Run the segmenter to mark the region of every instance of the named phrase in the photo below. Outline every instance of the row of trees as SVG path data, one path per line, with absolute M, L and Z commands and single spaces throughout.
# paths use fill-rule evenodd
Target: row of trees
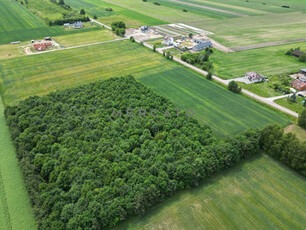
M 176 191 L 198 185 L 200 181 L 227 167 L 231 166 L 240 160 L 255 154 L 259 151 L 259 131 L 250 130 L 225 140 L 217 142 L 209 127 L 200 125 L 196 119 L 188 117 L 181 111 L 179 118 L 173 104 L 130 76 L 102 81 L 72 89 L 55 92 L 43 97 L 32 97 L 22 102 L 16 107 L 6 107 L 5 114 L 13 140 L 38 222 L 39 229 L 100 229 L 107 226 L 113 226 L 130 216 L 142 213 L 156 203 L 171 195 Z M 124 111 L 128 108 L 165 111 L 169 110 L 172 116 L 168 117 L 159 116 L 155 117 L 149 116 L 129 118 L 125 115 L 121 117 L 112 116 L 114 110 Z
M 269 154 L 269 155 L 278 160 L 289 167 L 290 167 L 305 176 L 306 176 L 306 142 L 301 142 L 297 139 L 295 135 L 291 133 L 284 134 L 284 130 L 280 126 L 276 125 L 270 125 L 261 131 L 260 140 L 261 146 L 265 153 Z
M 191 53 L 187 52 L 181 56 L 181 60 L 182 60 L 188 63 L 199 67 L 204 70 L 208 71 L 212 71 L 213 69 L 213 63 L 214 62 L 210 61 L 210 56 L 213 52 L 213 50 L 209 48 L 206 48 L 205 50 L 198 53 Z

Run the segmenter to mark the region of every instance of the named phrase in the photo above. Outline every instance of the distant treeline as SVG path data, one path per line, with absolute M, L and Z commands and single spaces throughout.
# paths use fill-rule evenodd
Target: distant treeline
M 34 209 L 39 229 L 74 229 L 100 229 L 113 226 L 131 216 L 141 214 L 158 202 L 160 202 L 177 191 L 195 186 L 215 173 L 231 166 L 243 159 L 259 153 L 261 145 L 267 153 L 277 158 L 277 153 L 273 154 L 270 149 L 277 137 L 269 135 L 270 126 L 261 132 L 253 129 L 217 142 L 208 126 L 202 126 L 196 119 L 186 116 L 182 110 L 177 118 L 176 106 L 130 76 L 122 78 L 115 78 L 86 85 L 77 88 L 54 92 L 42 97 L 30 97 L 16 106 L 6 108 L 5 113 L 17 154 Z M 122 117 L 112 116 L 114 111 L 132 109 L 136 111 L 141 108 L 151 112 L 153 108 L 163 112 L 168 110 L 171 116 L 139 116 L 134 113 L 134 118 L 130 118 L 123 112 Z M 285 142 L 293 140 L 294 146 L 302 149 L 304 145 L 295 140 L 295 136 L 283 137 L 284 153 L 287 148 Z M 295 151 L 288 158 L 295 158 Z
M 75 17 L 67 18 L 52 20 L 48 19 L 45 19 L 46 23 L 50 26 L 59 25 L 64 25 L 66 23 L 73 23 L 79 21 L 86 22 L 90 21 L 90 18 L 87 16 L 79 16 Z

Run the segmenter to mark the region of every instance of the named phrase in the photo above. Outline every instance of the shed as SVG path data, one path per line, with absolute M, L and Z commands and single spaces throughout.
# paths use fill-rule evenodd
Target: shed
M 306 75 L 306 68 L 304 68 L 300 70 L 300 73 L 304 75 Z

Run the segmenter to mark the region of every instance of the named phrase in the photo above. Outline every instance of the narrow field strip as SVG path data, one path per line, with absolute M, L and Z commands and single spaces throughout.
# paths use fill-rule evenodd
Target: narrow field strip
M 24 183 L 22 174 L 15 154 L 15 150 L 11 141 L 9 131 L 5 121 L 4 112 L 4 108 L 1 100 L 0 103 L 0 141 L 1 145 L 0 152 L 0 229 L 7 230 L 36 230 L 36 225 L 32 208 L 31 207 L 29 199 Z

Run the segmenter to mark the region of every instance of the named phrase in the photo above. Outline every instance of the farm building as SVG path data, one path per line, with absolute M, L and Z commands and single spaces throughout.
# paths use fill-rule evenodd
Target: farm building
M 296 88 L 298 90 L 303 91 L 301 90 L 306 90 L 306 77 L 302 77 L 299 79 L 297 79 L 292 82 L 292 87 Z
M 15 41 L 17 42 L 11 42 L 12 45 L 16 44 L 20 44 L 22 42 L 18 41 Z
M 51 37 L 45 37 L 44 40 L 49 41 L 51 41 Z
M 69 23 L 65 23 L 64 26 L 65 27 L 69 27 L 71 25 Z
M 300 71 L 301 74 L 306 75 L 306 68 L 302 69 Z
M 306 53 L 303 52 L 299 50 L 294 50 L 294 51 L 292 55 L 298 57 L 303 56 L 301 55 L 306 55 Z
M 141 28 L 141 32 L 144 33 L 149 33 L 150 31 L 150 30 L 149 26 L 142 26 Z
M 208 47 L 209 48 L 213 47 L 212 46 L 212 43 L 210 41 L 206 41 L 198 39 L 193 39 L 194 43 L 198 44 L 191 48 L 195 51 L 199 51 L 203 50 Z
M 74 29 L 84 28 L 82 27 L 84 27 L 81 21 L 77 21 L 79 22 L 74 22 L 72 25 Z
M 253 71 L 254 72 L 248 72 L 245 74 L 245 78 L 246 78 L 251 82 L 253 83 L 265 81 L 264 80 L 267 78 L 265 77 L 264 76 L 257 73 Z
M 164 44 L 168 46 L 170 46 L 174 45 L 175 41 L 174 43 L 174 38 L 172 36 L 168 35 L 167 35 L 164 40 L 163 43 Z
M 47 49 L 47 48 L 52 46 L 52 43 L 50 42 L 44 42 L 42 43 L 37 43 L 33 45 L 34 49 L 37 51 L 43 51 Z

